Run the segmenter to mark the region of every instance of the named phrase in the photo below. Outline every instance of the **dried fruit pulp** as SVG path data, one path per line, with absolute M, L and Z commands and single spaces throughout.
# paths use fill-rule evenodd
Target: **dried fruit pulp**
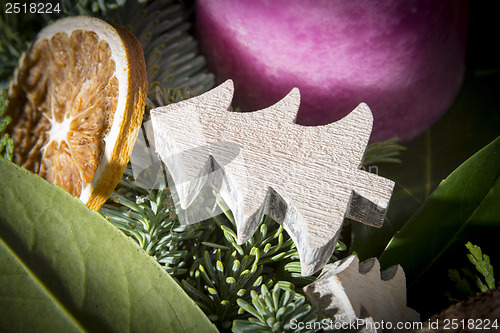
M 116 28 L 102 21 L 87 17 L 77 17 L 60 20 L 42 31 L 20 62 L 9 92 L 8 111 L 13 119 L 9 130 L 15 141 L 15 162 L 60 186 L 93 208 L 98 208 L 116 185 L 130 156 L 137 129 L 141 122 L 147 88 L 144 59 L 138 42 L 122 28 Z

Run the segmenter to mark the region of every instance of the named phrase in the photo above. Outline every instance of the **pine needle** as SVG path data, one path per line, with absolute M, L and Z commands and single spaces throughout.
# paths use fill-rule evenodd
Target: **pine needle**
M 0 156 L 11 161 L 13 156 L 14 143 L 12 138 L 5 132 L 0 138 Z M 6 129 L 8 125 L 11 121 L 10 117 L 5 115 L 6 109 L 6 105 L 7 91 L 3 89 L 0 93 L 0 134 Z
M 362 164 L 365 166 L 375 165 L 381 163 L 401 163 L 401 160 L 399 159 L 400 153 L 406 149 L 405 147 L 396 143 L 401 139 L 396 137 L 394 138 L 380 142 L 376 142 L 369 145 L 368 146 L 365 153 L 364 159 Z

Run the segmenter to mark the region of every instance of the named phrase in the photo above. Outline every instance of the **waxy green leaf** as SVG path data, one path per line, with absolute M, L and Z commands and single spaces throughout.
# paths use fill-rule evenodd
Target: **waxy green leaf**
M 387 267 L 399 263 L 404 269 L 409 284 L 414 283 L 433 266 L 436 262 L 450 247 L 471 237 L 472 232 L 482 227 L 500 227 L 500 136 L 498 138 L 471 157 L 445 179 L 403 227 L 398 234 L 393 237 L 380 257 L 381 266 Z
M 104 332 L 217 332 L 216 328 L 181 288 L 160 266 L 131 240 L 96 212 L 90 210 L 60 187 L 50 184 L 38 176 L 18 167 L 4 159 L 0 158 L 0 281 L 0 330 L 9 332 L 24 331 L 76 332 L 81 331 Z
M 390 240 L 403 226 L 419 207 L 423 205 L 442 180 L 476 152 L 499 136 L 500 103 L 497 97 L 497 89 L 491 87 L 498 87 L 499 76 L 478 76 L 469 71 L 461 91 L 455 103 L 443 118 L 422 135 L 411 142 L 402 144 L 407 148 L 400 156 L 402 163 L 398 164 L 390 163 L 371 166 L 376 168 L 380 175 L 396 182 L 386 218 L 382 227 L 378 229 L 358 223 L 352 223 L 352 250 L 356 252 L 362 260 L 377 256 L 381 254 Z

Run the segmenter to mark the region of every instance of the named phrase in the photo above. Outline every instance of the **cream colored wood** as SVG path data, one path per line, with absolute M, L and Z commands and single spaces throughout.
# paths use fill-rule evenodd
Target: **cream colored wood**
M 371 132 L 373 119 L 370 109 L 363 103 L 341 120 L 324 126 L 302 126 L 294 123 L 300 102 L 299 90 L 295 88 L 278 103 L 265 109 L 252 112 L 229 112 L 233 93 L 233 82 L 229 80 L 205 94 L 177 103 L 151 110 L 152 130 L 156 149 L 169 170 L 182 210 L 191 206 L 208 185 L 216 191 L 232 211 L 237 225 L 238 240 L 240 244 L 249 239 L 257 229 L 265 213 L 282 224 L 294 241 L 299 251 L 303 275 L 310 275 L 322 268 L 332 255 L 344 218 L 348 217 L 363 223 L 377 227 L 381 226 L 387 209 L 394 185 L 392 181 L 360 169 L 364 152 Z
M 304 288 L 306 295 L 312 303 L 318 305 L 322 314 L 336 320 L 348 323 L 359 319 L 370 318 L 372 324 L 380 326 L 382 322 L 391 322 L 394 329 L 403 322 L 416 322 L 420 321 L 418 313 L 407 306 L 406 297 L 406 284 L 404 271 L 399 265 L 391 267 L 381 272 L 378 260 L 374 258 L 359 263 L 358 258 L 353 255 L 342 260 L 325 266 L 318 279 Z

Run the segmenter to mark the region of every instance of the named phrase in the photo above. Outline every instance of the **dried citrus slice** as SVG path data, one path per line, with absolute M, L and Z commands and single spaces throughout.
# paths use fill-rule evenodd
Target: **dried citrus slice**
M 125 29 L 91 17 L 72 17 L 59 20 L 43 29 L 20 60 L 9 89 L 7 112 L 13 119 L 7 130 L 13 138 L 15 148 L 13 161 L 52 182 L 61 186 L 73 195 L 80 198 L 90 208 L 97 209 L 105 202 L 119 181 L 128 162 L 142 119 L 146 100 L 147 88 L 146 66 L 141 46 L 134 36 Z

